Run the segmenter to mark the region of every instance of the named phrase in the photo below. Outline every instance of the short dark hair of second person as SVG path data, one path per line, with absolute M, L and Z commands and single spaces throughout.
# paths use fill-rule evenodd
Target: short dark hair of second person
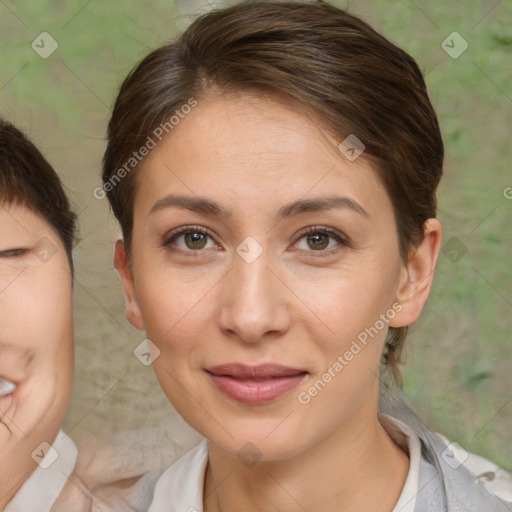
M 72 249 L 75 241 L 76 215 L 71 209 L 69 201 L 64 191 L 62 183 L 57 173 L 34 144 L 18 129 L 12 124 L 0 118 L 0 204 L 20 204 L 41 215 L 57 232 L 66 250 L 71 269 L 73 273 Z

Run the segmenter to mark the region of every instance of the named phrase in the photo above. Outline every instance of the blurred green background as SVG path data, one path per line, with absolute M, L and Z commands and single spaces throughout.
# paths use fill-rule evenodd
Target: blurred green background
M 511 85 L 512 5 L 504 1 L 468 0 L 463 2 L 359 0 L 332 2 L 359 15 L 411 54 L 424 71 L 430 95 L 439 117 L 446 146 L 445 174 L 439 192 L 439 216 L 445 231 L 434 288 L 420 321 L 411 329 L 407 344 L 405 391 L 421 416 L 432 426 L 467 449 L 512 470 L 512 212 L 511 133 L 512 89 Z M 143 366 L 131 353 L 144 337 L 125 321 L 121 289 L 112 264 L 112 244 L 119 232 L 106 204 L 92 195 L 98 185 L 107 119 L 118 87 L 124 76 L 144 55 L 185 28 L 197 14 L 235 2 L 167 1 L 150 0 L 143 2 L 65 0 L 18 2 L 0 1 L 0 104 L 2 114 L 29 134 L 60 173 L 79 216 L 81 238 L 75 252 L 76 357 L 77 365 L 73 398 L 65 425 L 69 432 L 83 428 L 98 433 L 115 433 L 125 429 L 146 428 L 157 444 L 166 439 L 177 444 L 179 453 L 193 445 L 198 439 L 168 405 L 150 369 Z M 468 48 L 456 59 L 446 53 L 440 44 L 455 31 L 468 43 Z M 59 45 L 51 55 L 45 56 L 53 44 Z M 462 49 L 459 38 L 452 45 Z

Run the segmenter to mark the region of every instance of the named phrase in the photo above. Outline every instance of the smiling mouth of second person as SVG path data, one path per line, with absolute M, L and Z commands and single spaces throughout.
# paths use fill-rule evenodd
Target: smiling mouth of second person
M 15 402 L 15 393 L 18 388 L 18 384 L 15 383 L 0 376 L 0 425 L 11 435 L 13 434 L 12 425 L 12 413 L 13 415 L 12 407 Z
M 20 346 L 0 340 L 0 397 L 4 406 L 8 398 L 17 395 L 20 388 L 29 377 L 32 371 L 34 352 L 31 348 Z
M 17 384 L 14 383 L 0 376 L 0 397 L 3 397 L 12 394 L 17 388 Z

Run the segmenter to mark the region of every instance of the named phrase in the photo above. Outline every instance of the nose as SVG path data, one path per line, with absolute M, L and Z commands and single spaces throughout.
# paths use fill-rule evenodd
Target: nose
M 221 331 L 228 337 L 234 338 L 246 343 L 254 343 L 278 337 L 286 332 L 290 326 L 290 292 L 278 274 L 276 270 L 270 268 L 267 254 L 264 250 L 254 261 L 247 260 L 235 253 L 232 270 L 227 274 L 222 286 L 222 294 L 218 318 Z

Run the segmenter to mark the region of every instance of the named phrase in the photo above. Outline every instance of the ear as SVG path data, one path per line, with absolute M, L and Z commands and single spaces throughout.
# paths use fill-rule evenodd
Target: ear
M 410 325 L 417 320 L 429 296 L 433 280 L 435 267 L 439 253 L 442 239 L 442 228 L 440 222 L 433 217 L 424 222 L 423 229 L 424 237 L 419 246 L 414 249 L 402 271 L 399 286 L 397 292 L 396 301 L 403 307 L 389 323 L 390 326 L 399 327 Z
M 124 291 L 126 306 L 126 317 L 133 326 L 140 330 L 144 330 L 144 325 L 140 308 L 137 301 L 133 275 L 127 257 L 125 245 L 122 240 L 118 240 L 115 245 L 114 260 L 114 265 L 121 278 Z

